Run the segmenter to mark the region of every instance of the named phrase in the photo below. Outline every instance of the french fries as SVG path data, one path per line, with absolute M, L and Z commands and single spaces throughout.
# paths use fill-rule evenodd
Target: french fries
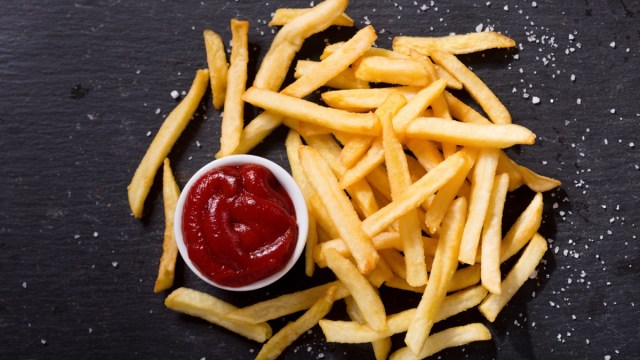
M 209 70 L 197 70 L 193 83 L 189 91 L 185 97 L 167 117 L 160 128 L 149 147 L 135 172 L 130 184 L 127 188 L 130 208 L 135 218 L 141 218 L 145 200 L 152 185 L 156 173 L 171 150 L 172 146 L 176 141 L 191 119 L 205 92 L 209 81 Z
M 154 293 L 173 287 L 177 249 L 173 235 L 175 205 L 180 191 L 166 157 L 193 114 L 210 81 L 214 109 L 224 108 L 218 157 L 248 152 L 282 124 L 290 128 L 285 144 L 292 175 L 300 187 L 309 209 L 309 229 L 305 253 L 305 275 L 313 277 L 317 267 L 330 270 L 337 280 L 238 308 L 202 292 L 179 287 L 165 298 L 166 308 L 199 317 L 264 345 L 256 358 L 275 359 L 302 334 L 318 324 L 328 342 L 371 343 L 376 359 L 386 359 L 392 350 L 391 336 L 405 332 L 406 347 L 393 352 L 391 359 L 423 358 L 449 347 L 492 338 L 487 328 L 477 322 L 432 333 L 433 324 L 475 306 L 491 322 L 540 263 L 548 244 L 538 232 L 542 221 L 543 193 L 560 185 L 560 181 L 538 174 L 512 160 L 502 149 L 515 145 L 533 145 L 537 136 L 527 128 L 511 123 L 511 115 L 495 94 L 456 55 L 516 45 L 511 38 L 492 32 L 430 37 L 395 36 L 392 50 L 373 47 L 377 35 L 373 25 L 365 26 L 346 41 L 327 45 L 317 60 L 299 60 L 295 65 L 295 82 L 283 84 L 295 56 L 307 38 L 333 25 L 354 26 L 354 21 L 345 14 L 348 0 L 327 0 L 310 9 L 277 9 L 269 26 L 281 26 L 247 90 L 248 22 L 232 20 L 231 58 L 228 66 L 222 39 L 210 29 L 203 32 L 209 70 L 199 70 L 189 93 L 165 120 L 136 171 L 127 192 L 133 216 L 139 218 L 154 177 L 163 160 L 163 197 L 165 205 L 165 238 Z M 503 216 L 507 193 L 523 185 L 537 192 L 525 210 L 502 237 Z M 384 287 L 423 294 L 417 307 L 386 316 Z M 325 319 L 334 302 L 344 299 L 351 322 Z M 484 111 L 483 115 L 448 92 L 446 88 L 465 89 Z M 300 312 L 305 312 L 274 335 L 268 322 Z M 244 102 L 265 110 L 244 127 Z M 324 107 L 306 97 L 322 87 L 341 89 L 322 92 Z M 520 258 L 509 270 L 505 261 L 520 252 Z
M 175 269 L 175 265 L 178 253 L 174 229 L 174 217 L 176 205 L 180 194 L 180 190 L 176 182 L 171 169 L 169 159 L 165 157 L 163 168 L 163 185 L 162 189 L 164 206 L 165 224 L 164 239 L 162 248 L 163 250 L 159 266 L 158 275 L 154 287 L 155 293 L 171 288 L 173 286 Z
M 249 23 L 246 21 L 240 21 L 233 19 L 231 21 L 232 43 L 232 49 L 226 84 L 227 84 L 221 128 L 221 133 L 220 140 L 221 146 L 219 151 L 216 155 L 217 158 L 223 157 L 232 153 L 239 144 L 244 124 L 244 103 L 242 99 L 242 95 L 245 91 L 247 78 L 247 65 L 249 60 L 248 49 L 248 35 Z

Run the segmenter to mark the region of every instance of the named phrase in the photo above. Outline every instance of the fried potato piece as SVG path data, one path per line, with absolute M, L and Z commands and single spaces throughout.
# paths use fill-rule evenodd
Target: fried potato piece
M 502 240 L 500 254 L 500 261 L 504 262 L 519 251 L 536 233 L 540 226 L 542 221 L 543 201 L 543 197 L 541 193 L 537 193 L 527 207 L 516 220 Z
M 262 343 L 272 336 L 272 328 L 265 322 L 261 322 L 256 324 L 252 324 L 228 318 L 227 314 L 237 309 L 236 307 L 212 296 L 198 291 L 186 288 L 178 288 L 171 293 L 165 300 L 165 306 L 170 309 L 203 319 L 209 322 L 225 328 L 252 340 Z
M 231 19 L 232 45 L 230 64 L 227 77 L 227 86 L 222 120 L 220 141 L 221 145 L 219 152 L 215 155 L 217 159 L 231 154 L 239 144 L 244 124 L 244 103 L 241 96 L 245 92 L 247 79 L 247 67 L 249 59 L 248 50 L 248 38 L 249 22 Z
M 482 236 L 481 241 L 482 245 L 481 250 L 481 276 L 483 286 L 488 289 L 491 293 L 500 294 L 501 290 L 500 253 L 502 237 L 502 222 L 504 206 L 508 189 L 509 179 L 507 174 L 495 175 L 489 200 L 489 204 L 482 231 Z
M 369 89 L 369 82 L 356 78 L 353 69 L 347 68 L 324 83 L 324 86 L 337 89 Z M 296 79 L 302 78 L 303 76 L 313 74 L 314 68 L 319 62 L 307 60 L 298 60 L 296 64 L 294 75 Z
M 225 50 L 221 37 L 211 30 L 208 29 L 203 31 L 204 42 L 206 51 L 210 82 L 214 108 L 218 110 L 223 108 L 226 93 L 228 66 Z
M 303 8 L 278 8 L 273 15 L 272 20 L 268 24 L 269 27 L 276 26 L 282 26 L 287 24 L 297 17 L 309 11 L 311 9 Z M 354 25 L 354 21 L 347 14 L 343 13 L 333 21 L 331 25 L 340 26 L 352 27 Z
M 484 324 L 480 323 L 471 323 L 471 324 L 450 328 L 431 335 L 425 342 L 424 346 L 417 355 L 407 348 L 402 348 L 391 355 L 390 360 L 413 359 L 417 358 L 422 359 L 430 356 L 446 348 L 459 346 L 478 341 L 491 340 L 491 334 Z
M 164 206 L 165 226 L 162 257 L 161 255 L 158 273 L 154 287 L 155 293 L 171 288 L 173 286 L 175 270 L 175 265 L 178 253 L 178 249 L 175 237 L 174 224 L 174 218 L 176 205 L 180 194 L 180 190 L 176 182 L 171 169 L 169 159 L 165 157 L 163 169 L 163 184 L 162 189 Z
M 431 58 L 439 65 L 455 76 L 464 86 L 467 91 L 488 115 L 491 120 L 497 124 L 511 124 L 511 117 L 507 109 L 497 97 L 482 80 L 464 65 L 456 56 L 446 52 L 434 50 L 430 54 Z
M 135 172 L 130 184 L 127 189 L 130 208 L 133 214 L 137 218 L 141 218 L 145 200 L 151 187 L 157 171 L 171 150 L 174 144 L 191 119 L 205 92 L 208 84 L 209 76 L 209 70 L 197 70 L 192 86 L 185 97 L 167 117 L 164 121 L 149 147 Z
M 370 56 L 360 59 L 354 66 L 355 73 L 356 77 L 364 81 L 404 85 L 423 87 L 429 84 L 427 74 L 423 66 L 418 62 L 411 59 L 396 58 L 381 56 Z
M 425 54 L 430 54 L 435 50 L 447 52 L 453 54 L 467 54 L 497 48 L 508 48 L 516 46 L 515 41 L 506 36 L 496 32 L 481 32 L 477 33 L 471 33 L 438 37 L 395 36 L 392 46 L 393 51 L 409 55 L 412 49 Z

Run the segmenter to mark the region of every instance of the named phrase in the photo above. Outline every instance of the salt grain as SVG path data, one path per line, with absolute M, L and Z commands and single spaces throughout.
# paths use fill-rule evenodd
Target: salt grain
M 177 99 L 179 96 L 179 92 L 175 90 L 172 90 L 170 94 L 173 99 Z
M 535 104 L 539 104 L 540 102 L 540 98 L 536 96 L 533 96 L 532 99 L 532 103 Z

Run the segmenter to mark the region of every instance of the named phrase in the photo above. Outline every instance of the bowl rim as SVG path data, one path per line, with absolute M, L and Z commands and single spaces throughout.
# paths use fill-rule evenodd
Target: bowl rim
M 182 190 L 176 206 L 174 217 L 174 233 L 179 252 L 183 260 L 187 265 L 200 279 L 213 286 L 221 289 L 238 292 L 256 290 L 272 284 L 288 273 L 300 257 L 304 249 L 308 232 L 308 212 L 307 205 L 300 188 L 293 178 L 283 167 L 268 159 L 253 155 L 239 154 L 237 155 L 230 155 L 210 162 L 199 169 L 189 180 Z M 283 187 L 291 199 L 295 210 L 298 233 L 294 250 L 286 265 L 276 273 L 247 285 L 236 287 L 227 286 L 217 283 L 201 273 L 189 257 L 182 230 L 182 222 L 185 200 L 194 183 L 206 173 L 216 168 L 224 166 L 244 165 L 245 164 L 256 164 L 264 166 L 273 174 Z

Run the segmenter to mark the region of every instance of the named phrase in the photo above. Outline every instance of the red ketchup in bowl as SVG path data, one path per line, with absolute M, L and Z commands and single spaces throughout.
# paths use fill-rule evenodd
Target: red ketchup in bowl
M 209 171 L 197 180 L 189 190 L 184 203 L 182 226 L 183 235 L 190 259 L 204 276 L 219 284 L 230 287 L 241 287 L 272 275 L 286 266 L 294 251 L 298 234 L 294 206 L 288 194 L 272 173 L 266 167 L 256 164 L 222 166 Z

